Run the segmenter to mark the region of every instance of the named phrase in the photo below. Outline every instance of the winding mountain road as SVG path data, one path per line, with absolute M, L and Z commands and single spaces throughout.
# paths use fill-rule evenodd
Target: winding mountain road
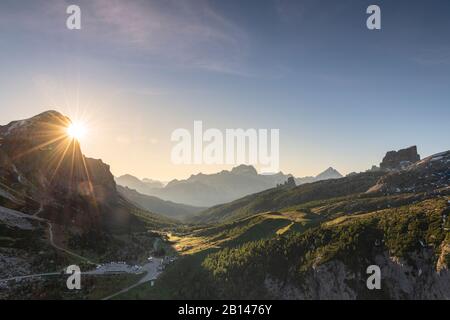
M 59 246 L 54 243 L 53 230 L 53 226 L 51 222 L 47 221 L 46 220 L 48 227 L 49 235 L 49 239 L 50 245 L 54 247 L 56 249 L 64 252 L 72 256 L 82 260 L 90 264 L 95 265 L 97 264 L 93 262 L 87 258 L 77 254 L 65 248 Z
M 56 249 L 74 257 L 81 260 L 93 265 L 97 264 L 87 258 L 73 252 L 69 250 L 58 245 L 54 242 L 53 225 L 49 220 L 39 217 L 38 216 L 44 209 L 42 202 L 37 212 L 32 215 L 26 214 L 22 212 L 0 206 L 0 218 L 10 224 L 12 224 L 19 228 L 23 229 L 27 229 L 34 228 L 26 221 L 31 220 L 46 223 L 48 227 L 49 241 L 50 245 Z
M 91 264 L 96 265 L 96 264 L 87 258 L 73 252 L 54 243 L 53 224 L 48 220 L 37 216 L 44 210 L 44 206 L 41 203 L 40 207 L 36 213 L 32 215 L 25 214 L 21 212 L 0 206 L 0 218 L 9 224 L 12 224 L 19 228 L 26 229 L 35 228 L 26 221 L 31 220 L 46 223 L 48 227 L 49 241 L 50 245 L 56 249 L 64 252 L 76 258 Z M 153 258 L 153 260 L 148 262 L 140 269 L 139 273 L 145 272 L 145 275 L 134 284 L 115 293 L 101 300 L 107 300 L 126 292 L 142 284 L 155 279 L 159 276 L 160 272 L 157 268 L 162 264 L 162 259 Z M 25 279 L 40 277 L 47 277 L 60 275 L 64 274 L 61 272 L 49 272 L 45 273 L 41 273 L 11 277 L 3 279 L 0 279 L 0 283 L 14 280 L 19 281 Z M 91 270 L 80 274 L 93 275 L 113 274 L 106 270 Z M 126 272 L 129 273 L 137 273 L 133 272 Z

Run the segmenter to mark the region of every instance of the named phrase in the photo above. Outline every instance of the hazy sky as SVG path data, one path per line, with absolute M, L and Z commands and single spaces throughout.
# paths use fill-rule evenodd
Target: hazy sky
M 82 117 L 88 120 L 89 134 L 82 142 L 84 153 L 109 163 L 114 174 L 130 173 L 142 177 L 161 179 L 183 178 L 200 171 L 208 173 L 230 167 L 175 165 L 170 162 L 171 132 L 177 128 L 192 129 L 194 120 L 202 120 L 206 128 L 280 128 L 280 158 L 282 171 L 299 176 L 314 175 L 332 165 L 342 173 L 364 170 L 379 163 L 385 152 L 416 144 L 422 156 L 450 149 L 450 1 L 427 1 L 301 0 L 215 0 L 121 1 L 107 0 L 71 1 L 1 0 L 0 5 L 0 124 L 34 115 L 48 109 L 55 109 L 73 117 Z M 366 8 L 376 2 L 382 9 L 382 31 L 369 31 L 366 27 Z M 65 10 L 69 4 L 79 4 L 82 12 L 82 30 L 67 30 Z

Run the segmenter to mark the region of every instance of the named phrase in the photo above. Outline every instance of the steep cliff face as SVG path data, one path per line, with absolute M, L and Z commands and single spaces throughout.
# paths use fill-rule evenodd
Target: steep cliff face
M 301 300 L 310 299 L 378 299 L 382 298 L 397 299 L 450 299 L 450 272 L 447 265 L 442 266 L 439 270 L 434 262 L 433 249 L 423 249 L 408 258 L 404 259 L 393 256 L 386 252 L 375 256 L 375 264 L 379 266 L 381 271 L 381 290 L 368 290 L 366 283 L 369 276 L 362 272 L 356 272 L 341 261 L 337 260 L 330 261 L 311 270 L 305 277 L 302 285 L 295 285 L 291 283 L 286 283 L 268 276 L 265 281 L 265 287 L 270 295 L 279 299 Z
M 103 214 L 117 202 L 116 186 L 108 165 L 99 160 L 87 158 L 83 155 L 78 141 L 70 137 L 67 133 L 67 128 L 71 123 L 70 119 L 55 111 L 47 111 L 32 118 L 24 120 L 12 122 L 5 126 L 0 127 L 0 162 L 1 182 L 20 195 L 26 201 L 34 201 L 46 209 L 42 211 L 42 216 L 64 225 L 72 225 L 85 230 L 96 229 L 101 222 Z

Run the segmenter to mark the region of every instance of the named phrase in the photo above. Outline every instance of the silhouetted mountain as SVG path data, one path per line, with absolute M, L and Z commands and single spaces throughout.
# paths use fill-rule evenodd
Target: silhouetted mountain
M 162 182 L 154 180 L 149 179 L 145 179 L 141 180 L 138 178 L 128 174 L 115 178 L 116 183 L 120 185 L 137 191 L 144 194 L 151 194 L 153 189 L 163 188 L 165 186 Z
M 191 217 L 205 209 L 201 207 L 196 207 L 183 204 L 175 203 L 170 201 L 166 201 L 156 197 L 142 194 L 136 191 L 129 188 L 118 185 L 117 188 L 118 192 L 124 197 L 136 205 L 144 209 L 167 217 L 176 219 L 181 220 Z
M 22 212 L 31 213 L 39 211 L 39 216 L 50 220 L 63 227 L 75 232 L 101 234 L 112 228 L 123 228 L 130 224 L 139 227 L 144 225 L 136 217 L 131 214 L 125 203 L 117 193 L 114 179 L 109 167 L 100 160 L 88 158 L 83 155 L 78 141 L 68 136 L 67 127 L 71 124 L 71 120 L 56 111 L 47 111 L 29 119 L 12 122 L 4 126 L 0 126 L 0 184 L 2 203 Z
M 315 177 L 315 180 L 318 181 L 332 179 L 338 179 L 343 177 L 338 171 L 331 167 L 330 167 Z
M 334 179 L 342 178 L 343 177 L 338 171 L 331 167 L 330 167 L 324 171 L 316 176 L 315 177 L 311 176 L 305 177 L 295 178 L 295 181 L 297 185 L 319 181 L 323 180 Z
M 215 174 L 204 174 L 200 173 L 192 176 L 185 180 L 174 180 L 170 182 L 162 189 L 154 189 L 147 193 L 158 197 L 165 200 L 197 206 L 207 207 L 221 203 L 225 203 L 234 200 L 243 196 L 274 187 L 278 184 L 286 182 L 291 175 L 286 175 L 281 172 L 271 175 L 266 175 L 258 174 L 254 166 L 240 165 L 229 171 L 224 170 Z
M 127 186 L 138 191 L 143 194 L 155 196 L 164 200 L 196 206 L 209 207 L 215 205 L 232 201 L 244 196 L 272 188 L 284 183 L 293 175 L 280 172 L 275 174 L 259 174 L 253 166 L 249 165 L 239 165 L 230 171 L 224 170 L 218 173 L 212 174 L 206 174 L 200 173 L 192 176 L 185 180 L 172 180 L 163 188 L 154 188 L 150 187 L 142 181 L 129 175 L 115 179 L 120 185 Z M 294 178 L 296 185 L 328 179 L 334 179 L 342 177 L 334 168 L 329 168 L 316 177 Z
M 157 180 L 147 178 L 143 178 L 142 181 L 147 184 L 153 187 L 154 188 L 161 188 L 165 186 L 168 183 Z

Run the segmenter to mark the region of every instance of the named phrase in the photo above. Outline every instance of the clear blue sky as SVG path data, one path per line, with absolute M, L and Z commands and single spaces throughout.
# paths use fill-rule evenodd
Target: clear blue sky
M 216 166 L 174 166 L 170 161 L 170 133 L 179 126 L 191 129 L 194 120 L 203 120 L 205 127 L 230 128 L 280 128 L 281 170 L 298 176 L 314 175 L 331 165 L 343 173 L 364 170 L 379 162 L 386 151 L 416 145 L 423 156 L 449 149 L 450 125 L 450 2 L 446 0 L 416 1 L 302 0 L 130 1 L 101 0 L 83 1 L 25 1 L 2 0 L 0 4 L 0 78 L 1 124 L 17 119 L 29 117 L 46 109 L 56 109 L 73 117 L 81 114 L 90 121 L 90 137 L 83 142 L 85 154 L 108 162 L 115 174 L 131 173 L 141 177 L 164 179 L 181 178 L 200 171 L 213 172 L 223 168 Z M 82 9 L 82 31 L 66 30 L 66 6 L 77 3 Z M 366 27 L 366 8 L 371 4 L 379 4 L 382 12 L 382 31 L 369 31 Z

